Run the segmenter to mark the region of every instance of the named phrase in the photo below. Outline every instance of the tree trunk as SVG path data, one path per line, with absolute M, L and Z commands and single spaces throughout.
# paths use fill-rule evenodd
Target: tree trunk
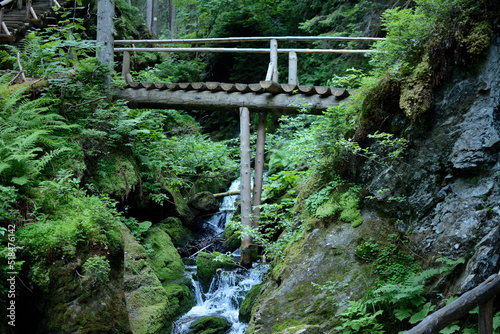
M 265 145 L 265 133 L 267 117 L 267 113 L 261 111 L 259 114 L 257 136 L 255 164 L 254 183 L 252 203 L 253 209 L 253 227 L 258 228 L 260 212 L 260 208 L 257 207 L 261 205 L 261 199 L 263 183 L 263 177 Z
M 241 177 L 240 185 L 241 191 L 240 195 L 241 203 L 241 221 L 243 230 L 250 228 L 252 228 L 253 222 L 251 218 L 252 213 L 251 200 L 251 172 L 250 149 L 250 120 L 249 109 L 246 107 L 240 107 L 240 137 L 241 171 L 240 169 Z M 246 235 L 242 241 L 241 246 L 241 265 L 247 268 L 250 268 L 252 264 L 252 247 L 253 241 L 251 236 Z
M 103 48 L 97 52 L 97 57 L 99 61 L 109 67 L 109 71 L 106 75 L 105 80 L 106 85 L 110 86 L 111 82 L 113 66 L 114 30 L 113 20 L 114 12 L 114 0 L 98 0 L 97 7 L 97 42 L 103 44 Z
M 153 0 L 147 0 L 146 5 L 146 25 L 149 30 L 151 30 L 152 26 L 153 5 Z
M 152 9 L 152 14 L 151 31 L 154 35 L 158 36 L 159 32 L 158 11 L 158 0 L 153 0 Z
M 170 33 L 171 39 L 174 39 L 175 37 L 175 16 L 176 18 L 175 11 L 175 6 L 173 0 L 169 0 L 169 15 Z

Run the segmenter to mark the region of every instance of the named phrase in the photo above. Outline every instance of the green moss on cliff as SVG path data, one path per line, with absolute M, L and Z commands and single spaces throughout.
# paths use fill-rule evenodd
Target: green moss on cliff
M 430 109 L 433 103 L 433 95 L 431 81 L 431 69 L 429 56 L 425 56 L 421 62 L 403 82 L 402 85 L 399 105 L 406 115 L 411 121 L 416 121 L 418 117 Z

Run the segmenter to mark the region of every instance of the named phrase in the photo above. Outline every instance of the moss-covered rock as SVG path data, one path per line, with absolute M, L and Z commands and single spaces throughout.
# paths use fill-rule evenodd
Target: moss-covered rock
M 148 333 L 165 333 L 171 331 L 172 321 L 185 312 L 194 305 L 194 299 L 188 286 L 181 284 L 167 284 L 163 286 L 156 273 L 149 264 L 146 250 L 135 239 L 130 233 L 127 227 L 123 224 L 122 229 L 123 237 L 125 241 L 125 263 L 124 284 L 130 323 L 133 333 L 137 334 Z
M 27 333 L 36 331 L 31 326 L 36 326 L 41 332 L 60 333 L 132 333 L 129 322 L 123 282 L 124 268 L 124 254 L 123 241 L 120 237 L 119 243 L 115 240 L 107 253 L 94 254 L 85 243 L 79 243 L 76 247 L 76 257 L 53 261 L 49 266 L 38 265 L 38 267 L 45 271 L 46 283 L 42 291 L 37 285 L 34 290 L 35 296 L 31 291 L 28 297 L 30 303 L 34 300 L 36 301 L 40 320 L 39 324 L 33 321 L 35 312 L 20 312 L 16 328 L 21 332 Z M 106 264 L 107 270 L 97 273 L 106 279 L 92 280 L 84 269 L 84 264 L 90 259 L 99 256 L 100 261 Z M 121 235 L 110 229 L 113 233 L 113 238 Z
M 207 317 L 199 319 L 195 321 L 191 324 L 189 328 L 190 330 L 190 334 L 225 334 L 231 325 L 227 319 L 221 317 L 211 316 L 212 317 Z
M 179 218 L 175 217 L 169 217 L 159 222 L 161 223 L 155 226 L 164 231 L 170 236 L 172 241 L 176 247 L 185 246 L 189 242 L 193 240 L 193 236 L 190 230 L 183 225 Z
M 427 55 L 413 71 L 404 81 L 401 88 L 400 103 L 399 102 L 400 107 L 411 121 L 416 121 L 418 117 L 430 109 L 434 101 L 434 100 L 431 82 L 431 68 L 429 56 Z
M 197 271 L 198 277 L 204 289 L 208 288 L 217 271 L 218 268 L 227 269 L 234 269 L 236 266 L 235 262 L 230 258 L 226 256 L 221 253 L 217 252 L 212 253 L 200 252 L 197 257 L 196 263 L 197 267 Z M 216 257 L 219 260 L 221 261 L 215 261 Z
M 99 171 L 93 178 L 97 186 L 101 192 L 126 199 L 131 192 L 139 182 L 138 174 L 135 167 L 130 161 L 130 160 L 123 156 L 115 154 L 110 154 L 97 161 L 97 168 Z
M 253 308 L 255 300 L 261 292 L 263 288 L 263 284 L 258 284 L 254 286 L 247 292 L 247 293 L 240 307 L 239 312 L 239 321 L 242 322 L 247 323 L 250 321 L 252 308 Z
M 202 192 L 198 193 L 188 200 L 188 204 L 193 214 L 197 215 L 202 215 L 217 212 L 219 204 L 218 204 L 217 200 L 213 195 L 213 194 L 207 191 Z
M 241 244 L 241 240 L 240 236 L 241 236 L 240 230 L 236 229 L 230 225 L 229 224 L 224 231 L 222 236 L 225 240 L 223 244 L 223 246 L 226 251 L 233 252 L 239 248 Z

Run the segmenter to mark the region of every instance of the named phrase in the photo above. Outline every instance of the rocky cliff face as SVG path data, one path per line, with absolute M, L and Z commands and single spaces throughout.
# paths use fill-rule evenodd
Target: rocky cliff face
M 462 293 L 474 287 L 500 268 L 500 36 L 495 36 L 484 60 L 457 69 L 452 77 L 435 93 L 435 107 L 413 124 L 400 116 L 393 117 L 393 125 L 399 127 L 411 144 L 405 162 L 386 168 L 367 163 L 358 169 L 359 179 L 376 199 L 365 202 L 363 225 L 357 230 L 348 225 L 311 230 L 303 244 L 288 258 L 286 271 L 275 271 L 273 279 L 268 281 L 255 308 L 249 333 L 311 333 L 315 332 L 333 333 L 334 318 L 343 309 L 332 302 L 326 302 L 323 295 L 313 292 L 311 281 L 333 280 L 340 283 L 336 296 L 342 300 L 358 298 L 370 282 L 370 272 L 355 260 L 353 245 L 369 236 L 374 237 L 383 229 L 395 228 L 408 233 L 413 250 L 428 263 L 439 257 L 463 258 L 467 261 L 450 289 L 451 293 Z M 403 202 L 394 204 L 387 201 L 390 196 L 404 198 Z M 350 285 L 346 288 L 341 288 L 345 282 Z M 391 225 L 398 218 L 399 224 Z

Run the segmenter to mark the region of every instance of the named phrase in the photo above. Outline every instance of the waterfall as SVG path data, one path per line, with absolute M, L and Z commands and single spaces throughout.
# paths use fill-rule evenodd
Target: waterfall
M 242 269 L 237 269 L 230 271 L 224 271 L 214 277 L 209 288 L 208 292 L 204 293 L 199 282 L 193 278 L 196 274 L 196 266 L 192 266 L 186 267 L 187 274 L 191 277 L 196 304 L 190 311 L 173 323 L 172 334 L 185 334 L 189 333 L 189 327 L 192 322 L 200 318 L 211 316 L 223 317 L 231 323 L 232 327 L 228 333 L 233 334 L 243 334 L 249 325 L 239 322 L 238 318 L 239 312 L 239 308 L 247 292 L 255 285 L 261 283 L 264 274 L 269 266 L 262 264 L 255 264 L 253 268 L 248 270 Z M 219 210 L 227 213 L 224 220 L 216 217 L 217 221 L 210 219 L 207 223 L 213 228 L 214 234 L 222 232 L 235 209 L 235 204 L 239 197 L 238 195 L 225 196 Z M 233 191 L 238 190 L 240 183 L 238 179 L 232 183 L 228 191 Z

